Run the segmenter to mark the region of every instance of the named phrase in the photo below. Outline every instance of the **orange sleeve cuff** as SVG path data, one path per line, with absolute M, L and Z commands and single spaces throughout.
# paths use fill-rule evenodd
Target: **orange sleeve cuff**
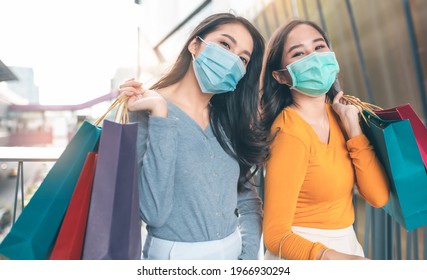
M 364 134 L 360 134 L 360 135 L 354 137 L 346 141 L 348 142 L 346 143 L 348 151 L 352 152 L 356 152 L 363 149 L 370 148 L 370 143 L 368 139 Z

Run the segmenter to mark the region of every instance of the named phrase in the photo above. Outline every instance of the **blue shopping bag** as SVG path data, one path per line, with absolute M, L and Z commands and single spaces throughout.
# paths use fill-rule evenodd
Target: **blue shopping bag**
M 374 147 L 377 154 L 385 169 L 390 181 L 390 197 L 389 201 L 383 208 L 389 215 L 401 225 L 408 230 L 412 230 L 422 226 L 427 225 L 427 174 L 414 133 L 413 129 L 409 120 L 384 120 L 364 110 L 363 112 L 367 122 L 362 122 L 365 133 Z
M 13 226 L 8 234 L 0 245 L 0 255 L 9 259 L 23 260 L 42 259 L 48 259 L 52 249 L 62 221 L 81 172 L 88 153 L 96 150 L 101 131 L 100 128 L 85 121 L 81 126 L 42 182 L 38 189 Z

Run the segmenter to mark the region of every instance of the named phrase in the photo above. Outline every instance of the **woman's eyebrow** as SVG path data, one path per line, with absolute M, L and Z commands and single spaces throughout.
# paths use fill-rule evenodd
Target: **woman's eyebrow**
M 313 43 L 320 41 L 326 42 L 325 41 L 325 39 L 321 37 L 319 38 L 318 38 L 314 40 L 313 39 Z
M 303 47 L 303 44 L 297 44 L 299 45 L 294 45 L 290 47 L 288 51 L 287 50 L 288 53 L 297 48 L 302 47 Z
M 220 34 L 223 36 L 229 38 L 236 46 L 237 44 L 237 42 L 235 38 L 228 34 Z M 245 50 L 244 49 L 243 53 L 249 55 L 247 56 L 251 57 L 251 53 L 249 51 Z

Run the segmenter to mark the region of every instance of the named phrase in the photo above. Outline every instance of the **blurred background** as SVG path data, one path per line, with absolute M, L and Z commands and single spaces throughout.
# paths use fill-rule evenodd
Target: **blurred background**
M 384 108 L 410 103 L 423 121 L 427 120 L 427 2 L 423 0 L 113 0 L 106 1 L 94 0 L 56 1 L 51 0 L 0 0 L 0 147 L 64 148 L 83 120 L 93 121 L 105 111 L 117 95 L 118 85 L 130 78 L 135 78 L 148 86 L 170 67 L 192 29 L 205 17 L 216 12 L 231 12 L 248 18 L 268 40 L 275 29 L 290 19 L 295 17 L 313 20 L 323 27 L 330 39 L 341 68 L 340 77 L 342 89 L 347 93 Z M 18 195 L 18 163 L 31 155 L 19 155 L 21 159 L 5 154 L 8 150 L 0 149 L 0 217 L 0 241 L 10 225 L 13 208 L 23 200 L 28 201 L 54 162 L 26 162 L 21 181 L 25 191 L 25 199 Z M 418 231 L 407 244 L 401 258 L 411 258 L 414 252 L 411 248 L 416 237 L 426 235 L 425 231 Z M 359 228 L 365 247 L 371 239 L 366 237 L 364 226 Z M 366 215 L 363 205 L 357 208 L 359 218 Z M 417 255 L 413 258 L 427 258 L 425 246 L 423 257 Z

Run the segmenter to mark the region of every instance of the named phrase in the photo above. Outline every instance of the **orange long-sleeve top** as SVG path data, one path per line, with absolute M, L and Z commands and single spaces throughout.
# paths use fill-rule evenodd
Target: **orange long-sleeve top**
M 316 259 L 318 252 L 327 246 L 317 242 L 312 242 L 292 232 L 291 226 L 298 226 L 323 229 L 339 229 L 347 227 L 354 223 L 354 210 L 352 200 L 354 184 L 358 187 L 359 194 L 375 207 L 383 207 L 387 202 L 389 197 L 388 180 L 384 170 L 366 136 L 362 134 L 350 139 L 346 140 L 339 124 L 339 118 L 328 103 L 326 106 L 330 127 L 329 143 L 325 143 L 320 140 L 312 127 L 291 108 L 287 107 L 278 116 L 272 125 L 272 132 L 279 130 L 271 147 L 271 155 L 266 164 L 264 207 L 264 241 L 268 250 L 277 255 L 279 251 L 279 244 L 282 243 L 281 253 L 283 258 L 290 259 Z

